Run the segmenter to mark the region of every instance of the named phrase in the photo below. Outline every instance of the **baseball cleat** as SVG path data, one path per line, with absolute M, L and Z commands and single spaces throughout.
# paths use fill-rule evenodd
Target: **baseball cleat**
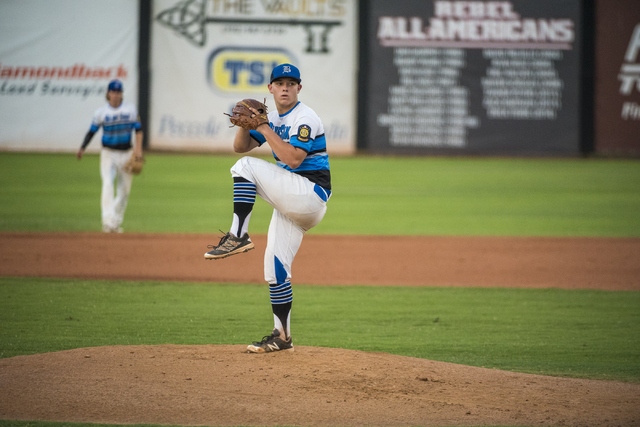
M 253 344 L 247 347 L 247 353 L 263 353 L 279 351 L 284 351 L 293 352 L 294 350 L 292 343 L 292 339 L 290 336 L 287 341 L 280 338 L 280 332 L 276 329 L 274 329 L 271 335 L 263 337 L 262 341 L 258 342 L 253 342 Z
M 248 234 L 245 233 L 242 238 L 238 238 L 230 233 L 226 233 L 221 239 L 217 246 L 209 245 L 207 248 L 214 249 L 204 254 L 205 259 L 221 259 L 233 255 L 246 252 L 254 248 L 254 244 L 250 239 Z
M 123 233 L 123 228 L 121 227 L 112 227 L 107 225 L 103 225 L 103 232 L 108 233 Z

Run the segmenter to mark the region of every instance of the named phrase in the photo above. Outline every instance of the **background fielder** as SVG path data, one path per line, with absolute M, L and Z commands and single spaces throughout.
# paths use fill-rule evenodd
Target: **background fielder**
M 327 202 L 331 195 L 331 178 L 323 124 L 315 112 L 304 104 L 298 101 L 298 95 L 302 88 L 299 69 L 290 64 L 281 64 L 273 69 L 268 87 L 274 98 L 276 109 L 268 114 L 268 123 L 264 122 L 254 130 L 239 128 L 234 139 L 234 151 L 240 153 L 248 152 L 267 142 L 271 149 L 278 165 L 252 157 L 242 157 L 231 169 L 234 185 L 234 213 L 231 229 L 211 251 L 205 254 L 206 259 L 218 259 L 250 250 L 254 247 L 248 235 L 249 222 L 256 195 L 268 202 L 274 209 L 268 232 L 268 239 L 264 259 L 264 274 L 269 286 L 274 322 L 272 334 L 248 346 L 248 352 L 259 353 L 293 349 L 290 325 L 290 317 L 293 297 L 291 283 L 293 260 L 301 244 L 304 233 L 319 223 L 325 215 Z M 259 111 L 252 107 L 252 112 L 259 116 Z
M 87 133 L 81 147 L 77 153 L 77 159 L 81 159 L 86 147 L 100 127 L 103 127 L 102 146 L 100 154 L 100 171 L 102 182 L 101 203 L 103 232 L 122 232 L 121 226 L 124 216 L 132 183 L 132 173 L 125 169 L 125 163 L 134 155 L 141 158 L 143 154 L 142 147 L 143 135 L 137 109 L 133 104 L 123 102 L 123 84 L 118 80 L 114 80 L 109 83 L 106 98 L 109 102 L 95 111 L 90 129 Z M 135 147 L 132 149 L 131 134 L 135 129 Z M 116 189 L 114 195 L 114 180 Z

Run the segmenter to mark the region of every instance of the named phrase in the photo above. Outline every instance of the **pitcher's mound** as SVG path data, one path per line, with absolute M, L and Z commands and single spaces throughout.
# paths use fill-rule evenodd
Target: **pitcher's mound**
M 7 419 L 128 424 L 133 423 L 227 426 L 277 425 L 328 426 L 431 426 L 464 425 L 570 425 L 576 426 L 640 425 L 640 385 L 616 382 L 570 379 L 515 373 L 385 354 L 338 349 L 296 346 L 293 353 L 247 354 L 244 345 L 220 346 L 193 346 L 159 345 L 155 346 L 118 346 L 87 348 L 27 356 L 19 356 L 0 360 L 0 418 Z

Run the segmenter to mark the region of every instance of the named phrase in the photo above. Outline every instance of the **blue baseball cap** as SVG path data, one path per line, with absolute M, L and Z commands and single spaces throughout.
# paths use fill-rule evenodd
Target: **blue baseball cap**
M 293 79 L 300 83 L 301 81 L 300 75 L 300 71 L 292 64 L 285 63 L 277 66 L 272 71 L 270 79 L 270 83 L 279 78 L 288 77 Z
M 123 90 L 123 86 L 121 81 L 117 80 L 113 80 L 109 83 L 108 88 L 108 90 L 111 91 L 121 91 Z

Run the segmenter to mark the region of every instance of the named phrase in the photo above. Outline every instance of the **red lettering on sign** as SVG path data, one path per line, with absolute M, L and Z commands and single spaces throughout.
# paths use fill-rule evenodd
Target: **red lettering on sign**
M 128 72 L 127 68 L 122 64 L 111 67 L 103 67 L 101 66 L 89 67 L 84 64 L 77 64 L 68 67 L 58 66 L 3 66 L 0 62 L 0 78 L 5 79 L 23 79 L 46 80 L 60 79 L 71 80 L 84 80 L 89 79 L 96 80 L 116 78 L 121 79 L 126 79 Z

